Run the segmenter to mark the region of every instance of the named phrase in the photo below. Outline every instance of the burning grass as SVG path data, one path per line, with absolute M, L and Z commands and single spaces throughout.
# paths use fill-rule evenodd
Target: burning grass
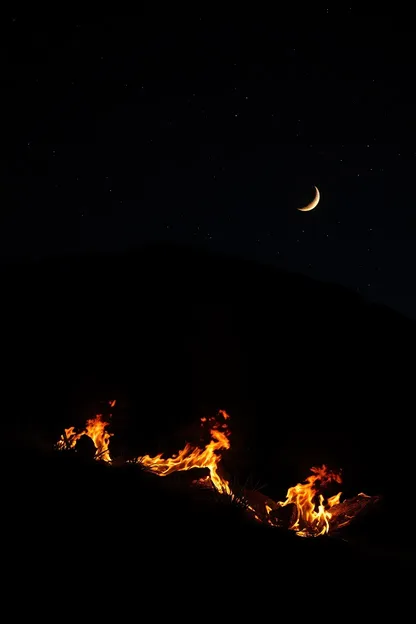
M 204 475 L 192 480 L 193 490 L 206 491 L 205 497 L 215 494 L 220 501 L 229 503 L 231 508 L 243 511 L 248 518 L 263 526 L 290 530 L 300 537 L 317 537 L 335 533 L 352 522 L 365 509 L 378 501 L 379 497 L 371 496 L 361 493 L 351 499 L 341 501 L 342 491 L 327 498 L 325 494 L 329 485 L 342 483 L 341 473 L 329 469 L 326 465 L 311 468 L 311 473 L 305 481 L 289 488 L 285 500 L 276 502 L 257 491 L 231 484 L 231 480 L 223 472 L 221 462 L 223 452 L 230 448 L 229 414 L 221 409 L 215 417 L 201 419 L 201 444 L 186 443 L 182 449 L 168 458 L 161 453 L 155 456 L 145 455 L 131 459 L 126 463 L 140 467 L 142 471 L 163 477 L 196 469 L 204 471 Z M 109 465 L 115 464 L 110 454 L 110 443 L 112 435 L 107 429 L 111 416 L 106 420 L 101 413 L 88 420 L 84 429 L 77 432 L 74 427 L 66 429 L 56 444 L 57 450 L 75 449 L 80 439 L 85 436 L 91 439 L 95 448 L 95 459 Z M 110 401 L 110 406 L 115 407 L 115 401 Z

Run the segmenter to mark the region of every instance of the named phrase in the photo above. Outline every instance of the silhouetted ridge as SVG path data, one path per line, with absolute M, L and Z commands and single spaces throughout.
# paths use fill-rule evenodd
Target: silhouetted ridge
M 352 492 L 367 491 L 377 494 L 406 488 L 412 447 L 408 426 L 414 403 L 411 359 L 415 345 L 415 323 L 381 306 L 371 305 L 349 290 L 248 261 L 174 246 L 156 245 L 122 255 L 95 255 L 50 259 L 2 268 L 3 318 L 4 407 L 18 447 L 25 438 L 25 444 L 52 445 L 67 425 L 83 425 L 99 401 L 116 398 L 119 406 L 114 423 L 121 452 L 134 447 L 139 454 L 180 447 L 198 419 L 224 407 L 231 415 L 232 443 L 231 460 L 236 471 L 269 481 L 278 478 L 277 489 L 304 478 L 311 466 L 325 462 L 344 469 L 349 476 Z

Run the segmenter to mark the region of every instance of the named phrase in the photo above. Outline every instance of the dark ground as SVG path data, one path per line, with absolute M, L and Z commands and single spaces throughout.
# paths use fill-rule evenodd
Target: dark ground
M 157 531 L 157 539 L 172 543 L 170 535 L 181 534 L 186 543 L 201 548 L 195 535 L 220 533 L 241 546 L 237 529 L 252 526 L 240 511 L 214 501 L 202 502 L 189 497 L 188 488 L 172 488 L 167 480 L 119 468 L 96 465 L 71 455 L 49 453 L 64 427 L 84 424 L 86 419 L 100 410 L 100 400 L 118 399 L 113 414 L 112 456 L 175 451 L 182 447 L 185 439 L 194 439 L 200 417 L 224 408 L 231 414 L 232 450 L 224 456 L 224 466 L 237 480 L 260 482 L 265 493 L 277 499 L 284 498 L 288 487 L 307 477 L 311 466 L 326 462 L 333 468 L 344 468 L 344 491 L 348 497 L 362 491 L 384 496 L 380 509 L 356 524 L 346 535 L 350 542 L 302 539 L 258 530 L 253 552 L 267 539 L 267 552 L 276 547 L 276 557 L 309 562 L 323 557 L 330 565 L 346 560 L 410 562 L 415 554 L 403 517 L 412 478 L 412 437 L 413 403 L 412 361 L 416 340 L 415 323 L 385 308 L 371 305 L 346 290 L 232 258 L 213 257 L 187 249 L 153 247 L 122 256 L 72 258 L 3 267 L 1 276 L 3 297 L 3 397 L 5 433 L 2 444 L 9 475 L 6 491 L 14 531 L 21 520 L 52 547 L 68 548 L 67 535 L 80 546 L 92 530 L 107 537 L 117 533 L 122 552 L 141 547 L 137 536 Z

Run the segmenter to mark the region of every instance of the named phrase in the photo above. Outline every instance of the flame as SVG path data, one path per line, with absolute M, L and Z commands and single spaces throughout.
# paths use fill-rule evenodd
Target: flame
M 230 440 L 229 442 L 230 431 L 225 421 L 229 420 L 229 416 L 223 409 L 217 413 L 224 419 L 223 423 L 218 422 L 216 418 L 201 418 L 201 427 L 210 426 L 211 441 L 204 448 L 200 448 L 189 443 L 188 442 L 182 450 L 168 458 L 163 458 L 163 453 L 153 457 L 147 455 L 137 458 L 137 462 L 141 464 L 149 470 L 161 476 L 166 476 L 178 471 L 186 471 L 195 468 L 208 468 L 211 482 L 215 489 L 222 494 L 232 494 L 228 481 L 219 475 L 218 470 L 218 466 L 221 460 L 222 456 L 219 451 L 230 449 Z
M 330 520 L 332 515 L 329 509 L 334 506 L 340 503 L 341 492 L 328 499 L 326 503 L 323 495 L 318 493 L 319 489 L 327 485 L 332 482 L 341 483 L 342 479 L 339 473 L 329 470 L 325 464 L 321 467 L 311 467 L 312 473 L 303 484 L 300 483 L 288 489 L 286 499 L 284 502 L 278 501 L 277 506 L 284 507 L 290 504 L 295 504 L 295 518 L 289 528 L 295 531 L 300 536 L 316 536 L 323 535 L 329 532 L 330 526 Z M 315 501 L 318 495 L 318 502 Z
M 96 449 L 95 455 L 95 459 L 111 463 L 112 461 L 109 451 L 109 447 L 110 439 L 113 434 L 106 431 L 106 427 L 110 424 L 104 420 L 102 414 L 97 414 L 94 418 L 87 420 L 86 426 L 84 430 L 77 432 L 73 426 L 66 429 L 56 445 L 58 449 L 62 450 L 66 448 L 74 448 L 81 437 L 85 435 L 92 440 Z
M 336 505 L 340 504 L 340 498 L 342 494 L 342 492 L 337 492 L 339 493 L 333 496 L 328 499 L 327 503 L 329 507 L 330 508 Z
M 341 473 L 330 470 L 326 465 L 311 468 L 312 474 L 303 482 L 289 488 L 285 500 L 276 502 L 256 491 L 245 490 L 244 497 L 247 511 L 258 521 L 273 527 L 281 527 L 283 523 L 300 537 L 314 537 L 324 535 L 345 526 L 370 503 L 378 501 L 379 497 L 371 497 L 362 493 L 351 499 L 341 502 L 342 491 L 325 500 L 322 490 L 331 483 L 342 483 Z M 227 423 L 230 417 L 224 410 L 219 410 L 217 417 L 201 418 L 201 428 L 209 430 L 210 440 L 203 447 L 187 443 L 181 451 L 165 459 L 162 453 L 153 457 L 146 455 L 137 458 L 133 461 L 140 464 L 148 470 L 160 476 L 167 476 L 177 471 L 187 471 L 194 468 L 207 468 L 210 474 L 192 482 L 202 487 L 215 488 L 219 493 L 234 496 L 228 480 L 221 476 L 219 468 L 222 457 L 222 451 L 230 449 L 230 430 Z M 100 413 L 88 420 L 84 430 L 77 432 L 73 426 L 66 429 L 55 446 L 59 449 L 74 448 L 81 437 L 87 435 L 93 442 L 96 450 L 94 459 L 112 463 L 109 448 L 110 440 L 113 434 L 105 431 L 109 424 Z M 279 509 L 293 505 L 293 512 L 289 521 L 284 521 L 279 514 Z M 108 401 L 109 406 L 114 408 L 116 401 Z

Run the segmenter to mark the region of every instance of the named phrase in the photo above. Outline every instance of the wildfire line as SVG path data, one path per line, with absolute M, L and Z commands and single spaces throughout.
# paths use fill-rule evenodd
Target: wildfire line
M 255 491 L 245 490 L 246 509 L 258 521 L 274 527 L 284 527 L 295 532 L 299 537 L 317 537 L 333 532 L 349 524 L 367 506 L 378 501 L 380 497 L 372 497 L 362 493 L 351 499 L 341 502 L 342 491 L 326 499 L 322 493 L 330 484 L 342 482 L 341 474 L 324 466 L 311 468 L 311 473 L 304 482 L 289 488 L 285 500 L 276 502 Z M 146 455 L 138 457 L 130 461 L 161 477 L 166 477 L 174 472 L 195 469 L 208 469 L 210 479 L 204 478 L 195 481 L 201 484 L 208 484 L 220 494 L 236 498 L 228 480 L 221 476 L 219 469 L 223 451 L 230 449 L 230 430 L 228 424 L 230 417 L 226 411 L 220 409 L 216 417 L 201 418 L 201 427 L 209 432 L 210 440 L 203 448 L 187 443 L 181 451 L 167 458 L 162 453 L 153 457 Z M 109 447 L 112 434 L 107 431 L 109 424 L 100 413 L 94 418 L 87 420 L 85 428 L 77 432 L 74 427 L 66 428 L 56 445 L 57 450 L 74 449 L 81 437 L 86 436 L 92 440 L 96 451 L 93 459 L 112 464 Z M 108 401 L 111 407 L 115 407 L 116 401 Z M 287 507 L 289 513 L 283 511 Z

